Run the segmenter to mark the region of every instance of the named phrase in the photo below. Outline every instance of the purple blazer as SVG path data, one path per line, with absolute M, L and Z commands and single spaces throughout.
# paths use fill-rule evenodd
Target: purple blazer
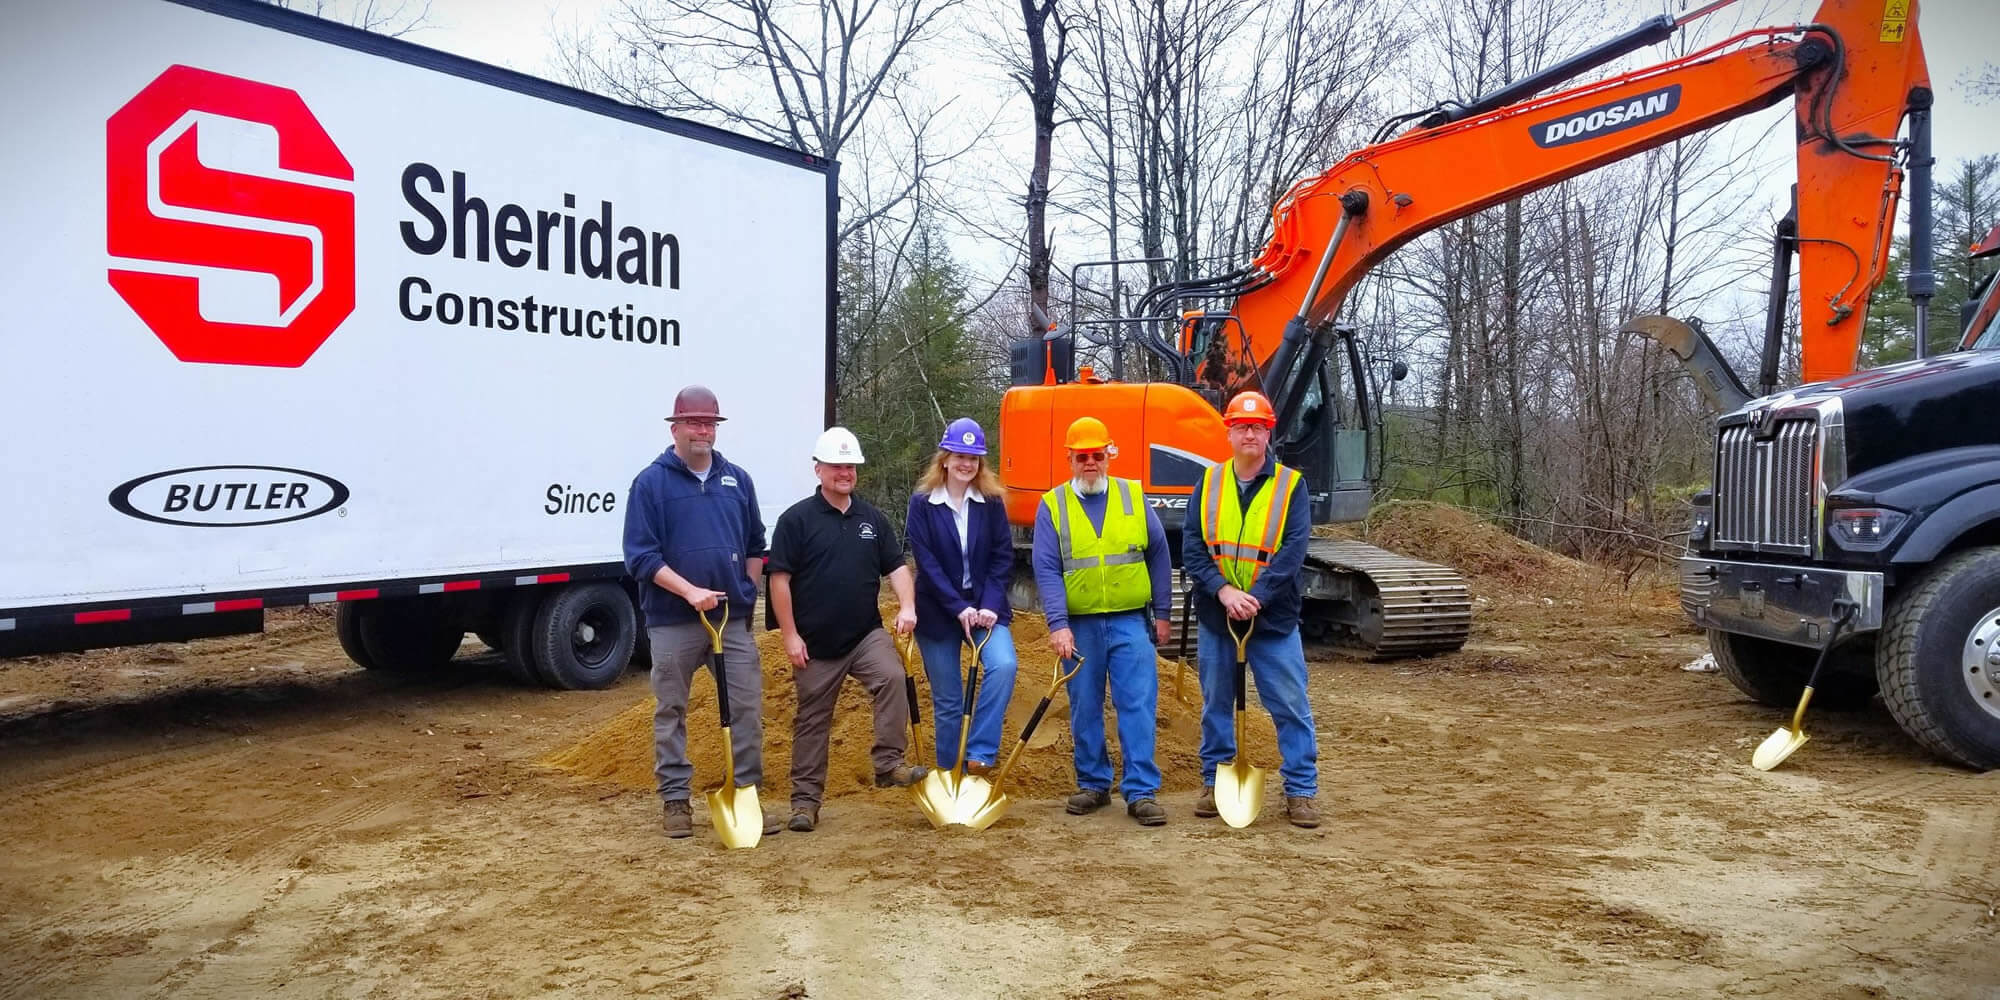
M 962 633 L 956 616 L 968 606 L 996 611 L 1000 625 L 1011 623 L 1011 609 L 1006 595 L 1014 560 L 1012 540 L 1002 496 L 969 503 L 966 552 L 961 549 L 950 507 L 930 502 L 928 494 L 916 494 L 910 500 L 905 533 L 915 560 L 917 632 L 927 638 L 944 639 Z M 969 558 L 972 583 L 970 590 L 960 585 Z

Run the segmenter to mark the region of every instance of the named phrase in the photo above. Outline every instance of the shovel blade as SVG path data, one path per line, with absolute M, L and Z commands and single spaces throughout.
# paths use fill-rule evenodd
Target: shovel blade
M 1265 770 L 1246 763 L 1240 756 L 1237 760 L 1219 765 L 1216 772 L 1215 792 L 1217 809 L 1222 819 L 1233 828 L 1244 828 L 1250 825 L 1260 813 L 1264 796 Z
M 1760 743 L 1753 754 L 1752 765 L 1760 771 L 1771 771 L 1809 741 L 1810 737 L 1801 729 L 1796 730 L 1788 727 L 1780 727 Z
M 972 801 L 972 807 L 963 817 L 962 824 L 974 830 L 985 830 L 1003 817 L 1011 801 L 1010 797 L 996 786 L 989 786 L 987 795 Z
M 756 847 L 761 839 L 764 820 L 755 786 L 736 786 L 732 780 L 728 784 L 705 793 L 709 816 L 723 844 L 729 849 L 746 849 Z
M 996 794 L 994 786 L 984 778 L 966 774 L 959 780 L 950 812 L 947 817 L 950 825 L 971 826 L 973 818 Z
M 928 771 L 922 780 L 912 786 L 913 795 L 926 818 L 936 828 L 941 829 L 951 824 L 955 809 L 958 790 L 957 778 L 954 771 L 934 768 Z

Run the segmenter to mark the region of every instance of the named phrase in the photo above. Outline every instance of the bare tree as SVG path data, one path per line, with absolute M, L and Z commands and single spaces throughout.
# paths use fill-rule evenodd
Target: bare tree
M 275 6 L 298 11 L 325 19 L 338 21 L 373 32 L 393 37 L 399 37 L 430 27 L 431 0 L 266 0 Z
M 815 156 L 839 160 L 885 106 L 892 109 L 895 129 L 903 131 L 909 158 L 895 165 L 899 181 L 877 197 L 843 212 L 839 237 L 844 241 L 916 196 L 928 171 L 952 155 L 927 149 L 924 141 L 943 108 L 924 108 L 909 81 L 913 49 L 937 29 L 940 20 L 959 0 L 622 0 L 605 40 L 572 36 L 559 47 L 562 70 L 573 82 L 631 103 L 741 131 Z
M 1059 7 L 1059 0 L 1019 0 L 1027 43 L 1028 60 L 1026 68 L 1017 68 L 1012 75 L 1028 96 L 1033 110 L 1034 134 L 1033 160 L 1025 201 L 1027 228 L 1027 278 L 1031 306 L 1029 326 L 1035 326 L 1032 316 L 1049 314 L 1049 274 L 1051 266 L 1051 251 L 1046 219 L 1053 146 L 1063 67 L 1069 55 L 1068 40 L 1069 28 Z

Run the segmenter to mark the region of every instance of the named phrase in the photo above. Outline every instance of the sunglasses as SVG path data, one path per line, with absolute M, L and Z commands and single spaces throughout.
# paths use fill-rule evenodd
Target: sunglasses
M 1097 462 L 1105 461 L 1108 456 L 1107 452 L 1101 451 L 1080 451 L 1072 453 L 1073 458 L 1080 461 Z

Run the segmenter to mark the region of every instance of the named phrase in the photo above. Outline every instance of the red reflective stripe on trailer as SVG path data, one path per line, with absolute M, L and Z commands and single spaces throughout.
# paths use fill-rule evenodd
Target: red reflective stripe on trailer
M 481 584 L 478 579 L 445 582 L 442 586 L 443 592 L 453 592 L 479 589 Z
M 536 577 L 536 582 L 540 584 L 561 583 L 570 581 L 571 576 L 568 572 L 559 573 L 541 574 Z
M 259 598 L 247 598 L 243 599 L 216 601 L 213 609 L 217 612 L 224 612 L 258 609 L 263 608 L 263 600 Z
M 372 599 L 378 598 L 380 593 L 378 589 L 339 590 L 335 594 L 335 599 L 341 601 Z
M 131 620 L 132 613 L 130 609 L 113 609 L 75 613 L 73 622 L 78 625 Z

